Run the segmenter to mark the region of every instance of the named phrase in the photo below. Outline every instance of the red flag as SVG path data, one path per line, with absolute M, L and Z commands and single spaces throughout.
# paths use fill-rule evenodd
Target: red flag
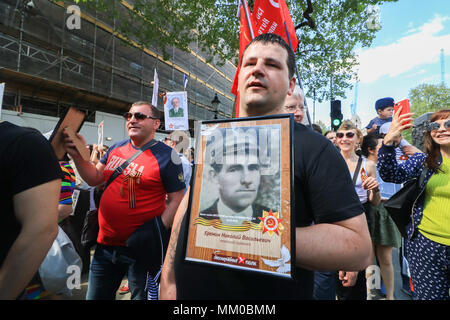
M 255 30 L 255 23 L 251 13 L 248 7 L 247 1 L 243 1 L 245 5 L 245 7 L 241 5 L 240 8 L 240 32 L 239 55 L 239 63 L 235 75 L 232 87 L 230 92 L 237 96 L 236 103 L 236 117 L 239 117 L 239 103 L 238 80 L 238 76 L 240 68 L 241 61 L 241 57 L 246 47 L 253 37 L 253 30 Z M 249 27 L 248 21 L 251 25 Z M 247 12 L 246 14 L 245 9 Z
M 250 32 L 247 22 L 245 10 L 243 6 L 240 6 L 240 31 L 239 54 L 239 63 L 236 72 L 233 84 L 231 91 L 233 94 L 237 95 L 238 85 L 238 78 L 239 68 L 241 61 L 241 56 L 245 48 L 251 40 L 253 38 Z M 256 29 L 255 28 L 255 24 L 252 16 L 249 9 L 247 13 L 250 23 L 252 30 Z M 245 0 L 244 2 L 248 10 L 248 5 Z
M 298 40 L 295 31 L 295 27 L 285 0 L 255 0 L 253 15 L 256 23 L 255 36 L 265 33 L 275 33 L 279 35 L 289 44 L 289 41 L 284 24 L 285 21 L 288 31 L 294 53 L 296 51 L 298 44 Z

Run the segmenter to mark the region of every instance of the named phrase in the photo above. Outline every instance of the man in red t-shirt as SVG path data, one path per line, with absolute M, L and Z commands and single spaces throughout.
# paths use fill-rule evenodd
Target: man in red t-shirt
M 102 196 L 99 207 L 99 232 L 96 251 L 91 265 L 87 300 L 114 299 L 123 278 L 127 273 L 132 299 L 146 299 L 145 289 L 147 272 L 152 268 L 143 263 L 142 252 L 148 243 L 157 244 L 161 243 L 158 233 L 165 241 L 169 236 L 168 231 L 172 224 L 174 215 L 183 196 L 185 187 L 182 166 L 171 161 L 171 148 L 160 142 L 153 141 L 149 148 L 132 161 L 116 179 L 107 187 Z M 130 139 L 119 142 L 112 146 L 97 165 L 83 159 L 70 138 L 66 137 L 65 144 L 66 150 L 72 157 L 80 175 L 89 185 L 96 186 L 106 182 L 116 169 L 145 145 L 153 140 L 156 129 L 160 126 L 159 111 L 149 103 L 141 101 L 133 104 L 129 112 L 125 113 L 126 127 Z M 136 229 L 153 218 L 160 229 L 145 233 L 147 238 L 139 239 L 141 252 L 136 252 L 135 248 L 127 247 L 126 242 Z M 155 256 L 155 267 L 161 266 L 161 251 L 157 253 L 145 250 L 145 255 Z

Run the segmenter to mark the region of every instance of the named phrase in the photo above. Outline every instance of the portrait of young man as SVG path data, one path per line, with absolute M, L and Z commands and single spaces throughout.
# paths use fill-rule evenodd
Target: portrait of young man
M 263 211 L 269 211 L 273 203 L 267 202 L 264 196 L 259 194 L 262 181 L 266 182 L 274 176 L 265 174 L 259 156 L 260 149 L 256 141 L 242 141 L 237 142 L 223 139 L 218 142 L 214 142 L 207 145 L 207 152 L 211 152 L 213 148 L 214 156 L 206 167 L 204 177 L 211 184 L 202 189 L 201 195 L 199 216 L 208 220 L 215 219 L 220 219 L 221 223 L 227 225 L 240 225 L 245 221 L 256 223 L 261 222 L 258 218 L 263 216 Z M 208 203 L 204 199 L 211 199 L 212 195 L 214 196 L 213 203 L 205 207 L 204 203 Z M 212 186 L 217 189 L 218 197 L 211 190 Z M 232 131 L 234 129 L 221 129 L 222 133 L 226 130 Z M 277 168 L 275 172 L 280 172 Z

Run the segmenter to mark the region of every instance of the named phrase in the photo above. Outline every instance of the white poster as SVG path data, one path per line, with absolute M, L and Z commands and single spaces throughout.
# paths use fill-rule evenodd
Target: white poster
M 153 106 L 157 107 L 158 97 L 159 84 L 159 80 L 156 68 L 154 70 L 154 80 L 153 87 L 152 104 Z
M 103 135 L 104 129 L 104 121 L 101 121 L 99 125 L 98 126 L 98 140 L 97 147 L 98 145 L 98 150 L 103 150 L 103 141 L 104 133 Z
M 187 91 L 180 91 L 178 92 L 168 92 L 166 95 L 166 103 L 164 104 L 165 124 L 165 130 L 171 131 L 176 130 L 189 130 L 188 117 L 188 112 Z
M 5 83 L 1 83 L 0 86 L 0 118 L 1 120 L 2 107 L 3 95 L 4 93 Z

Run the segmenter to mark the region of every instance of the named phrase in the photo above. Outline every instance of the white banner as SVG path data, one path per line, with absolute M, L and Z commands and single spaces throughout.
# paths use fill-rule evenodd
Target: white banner
M 2 107 L 3 95 L 4 93 L 5 83 L 1 83 L 0 86 L 0 118 L 1 120 Z
M 103 150 L 103 146 L 104 128 L 104 121 L 101 121 L 99 125 L 98 126 L 98 140 L 97 147 L 98 145 L 98 150 L 101 151 Z
M 159 84 L 159 80 L 156 68 L 154 70 L 154 80 L 153 87 L 152 104 L 153 106 L 157 107 L 158 97 Z
M 178 92 L 169 92 L 165 95 L 167 99 L 164 105 L 165 123 L 165 130 L 171 131 L 178 130 L 189 130 L 188 117 L 188 112 L 187 91 L 180 91 Z

